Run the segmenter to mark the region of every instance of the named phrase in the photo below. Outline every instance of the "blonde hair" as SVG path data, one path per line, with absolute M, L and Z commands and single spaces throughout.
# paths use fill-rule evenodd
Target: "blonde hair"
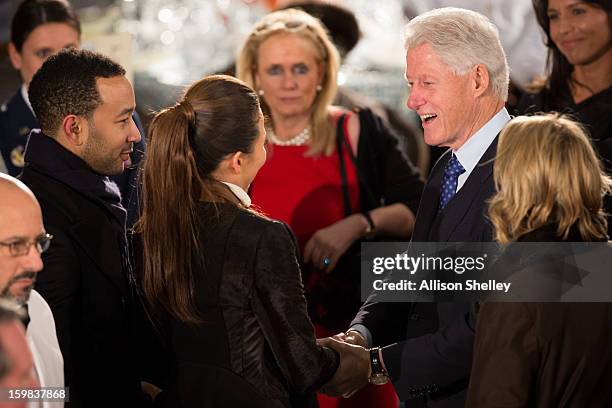
M 442 60 L 457 74 L 462 75 L 466 73 L 474 66 L 478 64 L 485 65 L 490 76 L 492 90 L 501 100 L 506 101 L 508 96 L 509 78 L 509 69 L 506 57 L 499 38 L 498 30 L 492 22 L 482 14 L 469 10 L 451 7 L 445 7 L 424 13 L 414 18 L 407 24 L 405 32 L 405 44 L 406 52 L 413 48 L 425 43 L 429 44 Z
M 497 192 L 489 201 L 489 217 L 494 227 L 496 240 L 502 243 L 513 241 L 522 235 L 552 223 L 557 225 L 557 236 L 567 239 L 571 227 L 576 225 L 584 241 L 606 239 L 607 224 L 606 215 L 602 209 L 602 197 L 611 190 L 612 180 L 603 172 L 601 164 L 582 126 L 561 114 L 542 114 L 535 116 L 522 116 L 511 120 L 501 132 L 494 168 L 494 176 Z
M 324 69 L 324 75 L 321 85 L 322 89 L 317 94 L 313 103 L 311 117 L 311 134 L 309 154 L 317 154 L 323 152 L 330 155 L 335 149 L 335 127 L 331 125 L 328 109 L 337 92 L 337 74 L 339 69 L 340 59 L 338 52 L 332 43 L 322 23 L 316 18 L 298 9 L 287 9 L 268 14 L 257 23 L 241 48 L 237 61 L 236 73 L 238 77 L 252 87 L 256 89 L 255 78 L 259 49 L 263 42 L 274 35 L 295 34 L 311 42 L 316 50 L 315 58 Z M 265 101 L 261 99 L 262 110 L 266 113 L 267 127 L 273 127 L 272 119 L 269 115 L 270 111 Z

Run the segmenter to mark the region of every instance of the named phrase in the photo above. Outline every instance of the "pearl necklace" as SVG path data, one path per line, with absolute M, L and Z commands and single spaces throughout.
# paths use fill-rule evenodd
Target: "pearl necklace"
M 280 146 L 300 146 L 305 145 L 310 138 L 310 126 L 308 126 L 297 135 L 289 140 L 280 140 L 276 135 L 273 129 L 267 130 L 267 135 L 272 144 Z

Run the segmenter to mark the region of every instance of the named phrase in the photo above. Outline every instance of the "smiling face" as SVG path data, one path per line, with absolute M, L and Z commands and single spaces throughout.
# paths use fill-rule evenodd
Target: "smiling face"
M 414 110 L 421 117 L 425 142 L 432 146 L 446 146 L 457 150 L 473 134 L 477 115 L 476 97 L 470 85 L 471 81 L 471 73 L 460 75 L 455 74 L 451 68 L 445 64 L 429 44 L 422 44 L 409 50 L 407 57 L 406 77 L 409 87 L 409 97 L 407 103 L 408 108 Z
M 38 204 L 33 197 L 11 183 L 0 179 L 0 204 L 0 242 L 5 243 L 30 242 L 44 233 L 41 210 Z M 0 246 L 0 296 L 11 298 L 22 304 L 28 301 L 37 273 L 44 267 L 40 255 L 35 245 L 31 245 L 28 252 L 24 255 L 18 256 L 12 256 L 8 247 Z
M 602 58 L 612 58 L 612 35 L 610 25 L 610 18 L 606 11 L 588 3 L 575 0 L 549 0 L 547 13 L 550 24 L 550 36 L 557 47 L 572 65 L 588 65 Z
M 29 84 L 33 76 L 42 65 L 47 58 L 65 48 L 79 48 L 80 44 L 80 40 L 78 32 L 70 25 L 63 23 L 46 23 L 39 26 L 31 32 L 23 43 L 21 51 L 16 50 L 15 46 L 11 43 L 9 46 L 9 52 L 12 64 L 15 69 L 19 70 L 24 83 Z
M 291 33 L 284 33 L 271 36 L 260 45 L 258 55 L 255 79 L 258 88 L 264 91 L 263 97 L 271 112 L 272 116 L 288 117 L 293 116 L 309 116 L 317 93 L 317 86 L 321 84 L 323 76 L 323 66 L 318 61 L 316 48 L 309 40 L 297 34 Z
M 94 110 L 93 117 L 89 122 L 85 144 L 81 157 L 93 170 L 102 175 L 115 175 L 120 174 L 131 165 L 130 153 L 133 149 L 133 144 L 141 140 L 141 135 L 132 117 L 135 107 L 134 93 L 131 85 L 125 76 L 117 76 L 110 78 L 97 78 L 96 82 L 99 93 L 103 103 Z

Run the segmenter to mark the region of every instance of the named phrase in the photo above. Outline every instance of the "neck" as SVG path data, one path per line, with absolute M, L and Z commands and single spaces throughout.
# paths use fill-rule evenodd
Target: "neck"
M 465 131 L 465 136 L 456 143 L 448 146 L 454 151 L 456 151 L 460 148 L 479 130 L 499 112 L 504 106 L 504 101 L 494 96 L 489 96 L 483 98 L 480 102 L 476 104 L 472 120 L 470 120 L 471 126 Z
M 591 63 L 586 65 L 576 65 L 572 74 L 573 78 L 578 84 L 572 82 L 570 88 L 575 102 L 579 102 L 612 86 L 612 47 L 601 57 Z
M 310 115 L 302 115 L 284 116 L 272 113 L 271 115 L 273 120 L 274 128 L 274 132 L 279 140 L 284 141 L 291 139 L 297 135 L 309 125 L 310 119 Z

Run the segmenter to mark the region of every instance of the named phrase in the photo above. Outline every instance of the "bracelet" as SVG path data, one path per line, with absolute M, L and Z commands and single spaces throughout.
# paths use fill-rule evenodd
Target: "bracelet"
M 365 217 L 365 218 L 368 224 L 368 225 L 365 231 L 364 237 L 369 239 L 373 237 L 375 233 L 375 229 L 376 227 L 372 218 L 369 212 L 365 212 L 361 214 Z

